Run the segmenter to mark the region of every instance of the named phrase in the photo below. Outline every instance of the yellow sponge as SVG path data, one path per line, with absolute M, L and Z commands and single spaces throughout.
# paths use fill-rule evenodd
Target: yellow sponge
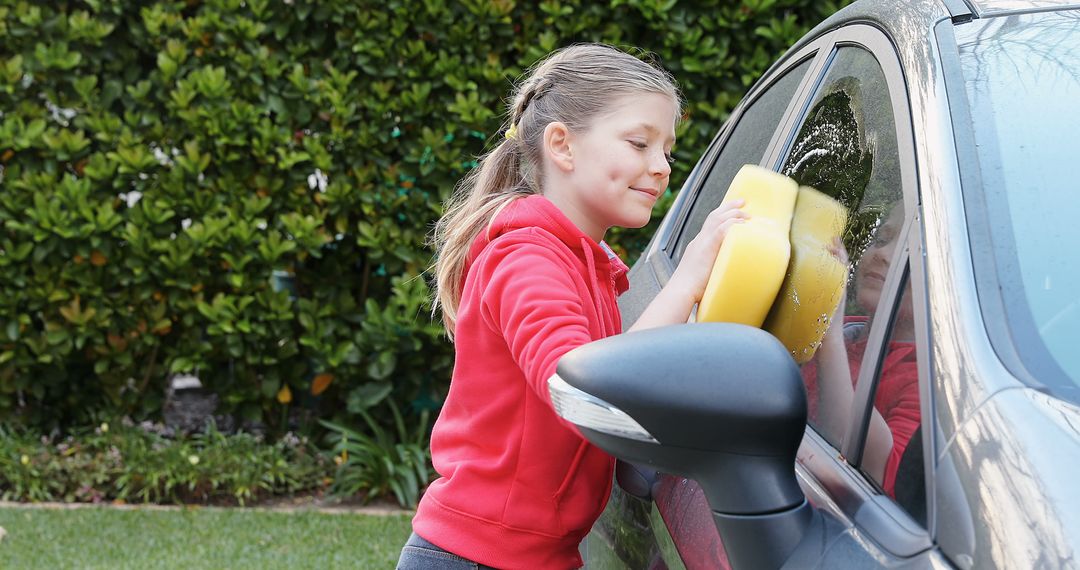
M 847 210 L 839 202 L 809 187 L 801 187 L 798 192 L 790 233 L 792 255 L 786 278 L 766 321 L 763 328 L 778 338 L 789 350 L 798 364 L 803 364 L 811 359 L 819 346 L 838 305 L 848 270 L 828 249 L 841 234 L 847 221 Z
M 787 177 L 767 169 L 752 165 L 744 165 L 734 177 L 724 198 L 724 203 L 741 198 L 746 202 L 742 208 L 751 217 L 747 222 L 733 226 L 725 237 L 713 266 L 712 272 L 696 314 L 696 321 L 733 322 L 761 327 L 784 280 L 791 252 L 789 233 L 798 187 L 797 183 Z

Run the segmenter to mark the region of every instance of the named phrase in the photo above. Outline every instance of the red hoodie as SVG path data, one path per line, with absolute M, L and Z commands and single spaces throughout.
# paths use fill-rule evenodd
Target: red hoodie
M 583 565 L 577 547 L 601 512 L 611 491 L 614 459 L 592 445 L 554 413 L 547 384 L 561 355 L 580 345 L 622 332 L 615 297 L 627 289 L 626 266 L 610 250 L 587 237 L 547 199 L 535 194 L 510 203 L 470 248 L 455 334 L 456 361 L 450 391 L 432 433 L 431 448 L 435 470 L 441 475 L 424 494 L 413 520 L 413 531 L 439 547 L 474 561 L 499 568 L 575 568 Z

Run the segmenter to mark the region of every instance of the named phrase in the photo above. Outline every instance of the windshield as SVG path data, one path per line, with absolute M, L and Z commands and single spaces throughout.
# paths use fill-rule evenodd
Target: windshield
M 1040 383 L 1075 388 L 1080 380 L 1080 159 L 1080 10 L 993 18 L 955 27 L 970 110 L 982 181 L 981 188 L 965 188 L 966 192 L 983 192 L 993 254 L 994 280 L 1001 293 L 1010 337 L 1024 366 Z

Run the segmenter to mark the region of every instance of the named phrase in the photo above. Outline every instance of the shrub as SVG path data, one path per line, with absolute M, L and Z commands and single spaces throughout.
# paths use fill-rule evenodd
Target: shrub
M 275 443 L 266 443 L 251 434 L 224 435 L 211 427 L 203 434 L 191 437 L 165 438 L 152 425 L 136 426 L 104 423 L 92 430 L 82 430 L 62 438 L 45 436 L 17 428 L 0 428 L 0 496 L 3 500 L 82 502 L 120 501 L 146 503 L 244 503 L 271 496 L 306 491 L 321 492 L 332 464 L 308 442 L 291 434 Z
M 577 41 L 597 40 L 649 49 L 679 78 L 689 104 L 679 135 L 672 186 L 677 187 L 739 97 L 783 49 L 837 5 L 807 0 L 748 0 L 678 4 L 673 0 L 546 0 L 535 4 L 503 0 L 371 2 L 348 0 L 160 0 L 149 2 L 60 1 L 43 3 L 26 0 L 0 5 L 0 311 L 0 415 L 42 426 L 85 423 L 99 413 L 125 413 L 141 418 L 158 414 L 168 374 L 191 371 L 219 395 L 224 411 L 285 430 L 283 406 L 342 419 L 346 409 L 369 410 L 378 421 L 390 421 L 388 398 L 403 409 L 436 408 L 449 376 L 452 352 L 430 312 L 424 271 L 431 257 L 423 239 L 452 188 L 497 133 L 509 81 L 554 47 Z M 643 245 L 642 233 L 612 232 L 615 248 L 632 259 Z

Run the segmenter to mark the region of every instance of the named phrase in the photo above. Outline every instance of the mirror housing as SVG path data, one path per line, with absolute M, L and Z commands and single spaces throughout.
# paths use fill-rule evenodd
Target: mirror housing
M 780 567 L 805 535 L 814 514 L 795 478 L 795 457 L 806 427 L 807 402 L 805 388 L 795 361 L 775 337 L 757 328 L 733 323 L 698 323 L 657 328 L 619 335 L 584 345 L 564 355 L 549 382 L 553 403 L 560 416 L 576 425 L 588 440 L 618 458 L 697 480 L 708 499 L 729 556 L 736 567 Z

